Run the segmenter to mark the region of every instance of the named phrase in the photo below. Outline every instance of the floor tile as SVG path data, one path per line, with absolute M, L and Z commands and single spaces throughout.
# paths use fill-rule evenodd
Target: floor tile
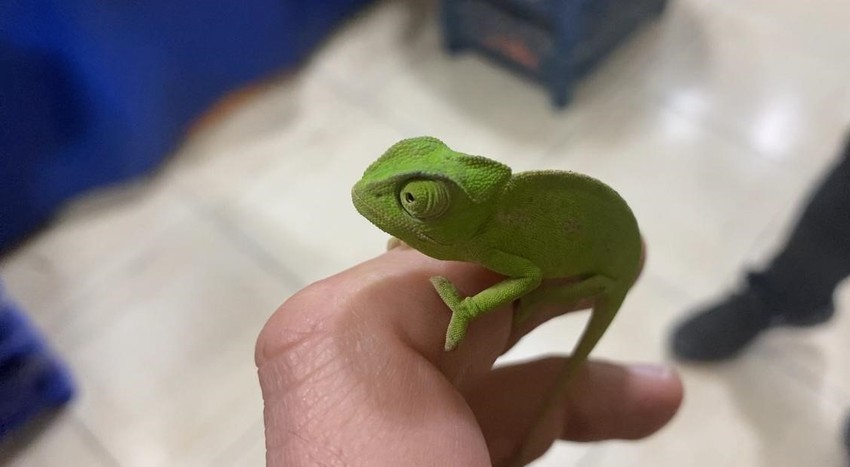
M 116 466 L 115 461 L 103 449 L 84 425 L 69 412 L 64 412 L 45 419 L 41 419 L 36 422 L 37 427 L 29 426 L 22 432 L 18 432 L 13 439 L 7 440 L 0 447 L 0 464 L 12 467 L 36 467 L 57 465 L 103 467 Z
M 832 320 L 818 327 L 809 329 L 777 329 L 767 334 L 760 340 L 756 349 L 762 356 L 790 375 L 806 383 L 811 390 L 844 405 L 850 416 L 850 342 L 847 338 L 850 332 L 850 282 L 845 281 L 835 295 L 836 312 Z
M 219 467 L 244 466 L 261 466 L 265 465 L 266 452 L 264 434 L 264 427 L 262 423 L 257 423 L 243 435 L 243 438 L 215 460 L 210 466 Z
M 201 203 L 215 209 L 220 204 L 239 197 L 261 182 L 271 168 L 288 164 L 294 174 L 305 158 L 298 149 L 313 141 L 332 138 L 337 128 L 347 124 L 338 112 L 347 105 L 331 85 L 313 68 L 308 67 L 298 74 L 280 77 L 241 104 L 231 117 L 223 119 L 194 133 L 183 146 L 163 176 L 176 187 Z
M 262 405 L 253 362 L 253 344 L 268 315 L 298 286 L 264 271 L 238 244 L 220 233 L 209 219 L 193 218 L 168 230 L 168 240 L 153 246 L 142 258 L 104 284 L 84 301 L 78 302 L 71 328 L 56 338 L 79 377 L 82 392 L 73 409 L 122 465 L 205 465 L 246 430 L 262 420 Z
M 388 236 L 359 215 L 351 203 L 351 188 L 371 162 L 397 141 L 408 136 L 354 107 L 340 107 L 338 116 L 349 123 L 340 126 L 335 119 L 328 123 L 335 128 L 333 137 L 319 138 L 289 149 L 299 158 L 299 167 L 294 171 L 289 161 L 282 161 L 269 169 L 266 178 L 223 212 L 223 216 L 263 246 L 269 254 L 307 281 L 314 281 L 383 252 Z
M 121 268 L 123 263 L 160 238 L 164 230 L 187 215 L 190 210 L 171 187 L 151 180 L 144 180 L 137 183 L 118 188 L 95 191 L 73 202 L 61 212 L 46 230 L 38 233 L 0 263 L 0 274 L 9 292 L 34 318 L 38 324 L 52 330 L 64 327 L 66 322 L 74 318 L 67 313 L 71 302 L 89 291 L 97 283 Z
M 546 454 L 528 466 L 533 467 L 561 467 L 567 465 L 583 465 L 589 454 L 593 449 L 592 445 L 588 444 L 569 443 L 557 442 Z
M 439 45 L 440 40 L 434 17 L 437 2 L 429 0 L 381 0 L 364 9 L 352 18 L 322 46 L 310 64 L 333 78 L 350 91 L 364 97 L 369 96 L 386 84 L 400 71 L 422 60 L 423 55 L 430 55 Z
M 841 56 L 831 55 L 842 49 L 846 51 L 850 48 L 850 34 L 847 34 L 847 20 L 850 16 L 850 4 L 842 0 L 829 0 L 819 1 L 816 5 L 792 0 L 780 0 L 769 2 L 757 0 L 745 0 L 734 2 L 727 2 L 715 0 L 705 0 L 713 5 L 730 9 L 739 14 L 746 14 L 751 19 L 757 19 L 790 36 L 794 37 L 819 55 L 829 60 L 833 60 Z
M 633 67 L 621 75 L 636 92 L 648 93 L 677 112 L 713 128 L 735 135 L 766 157 L 778 160 L 791 160 L 817 157 L 826 158 L 847 123 L 840 119 L 844 111 L 830 95 L 846 87 L 846 71 L 833 64 L 849 52 L 847 48 L 828 57 L 817 55 L 816 45 L 807 44 L 802 37 L 764 23 L 755 15 L 736 14 L 716 1 L 692 0 L 672 3 L 667 15 L 653 33 L 627 48 L 633 59 Z

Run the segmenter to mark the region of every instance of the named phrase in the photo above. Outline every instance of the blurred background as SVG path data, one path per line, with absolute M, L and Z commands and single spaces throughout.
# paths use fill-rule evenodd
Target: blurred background
M 199 466 L 264 465 L 262 406 L 252 354 L 255 337 L 276 306 L 301 287 L 383 252 L 386 237 L 352 209 L 348 192 L 367 165 L 399 138 L 433 134 L 458 150 L 504 161 L 516 170 L 563 169 L 587 173 L 615 187 L 634 208 L 648 244 L 648 267 L 594 355 L 622 361 L 672 361 L 666 349 L 671 327 L 695 307 L 734 287 L 746 266 L 762 264 L 781 243 L 807 193 L 836 157 L 850 120 L 850 3 L 842 0 L 736 0 L 606 1 L 445 1 L 343 1 L 150 2 L 140 5 L 14 0 L 0 5 L 0 270 L 4 306 L 21 319 L 0 329 L 0 400 L 0 415 L 8 416 L 0 433 L 0 463 L 21 466 Z M 850 287 L 836 294 L 837 315 L 828 325 L 807 329 L 779 329 L 763 337 L 740 359 L 716 365 L 679 365 L 687 388 L 684 407 L 668 428 L 646 441 L 556 445 L 537 466 L 837 466 L 846 461 L 839 435 L 850 401 Z M 570 350 L 586 317 L 563 317 L 536 331 L 505 357 L 505 361 Z M 35 344 L 9 361 L 12 331 L 26 328 Z M 38 354 L 37 388 L 19 373 Z

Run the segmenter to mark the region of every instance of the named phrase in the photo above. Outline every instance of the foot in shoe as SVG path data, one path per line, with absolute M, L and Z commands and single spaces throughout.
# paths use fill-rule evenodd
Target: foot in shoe
M 699 312 L 679 325 L 674 331 L 671 344 L 672 350 L 676 357 L 683 360 L 698 361 L 718 361 L 728 359 L 734 356 L 754 340 L 756 336 L 771 325 L 772 318 L 761 298 L 750 290 L 729 297 L 722 301 Z
M 699 312 L 679 325 L 673 334 L 671 345 L 673 353 L 682 360 L 701 361 L 718 361 L 732 358 L 751 343 L 761 332 L 773 326 L 813 326 L 828 321 L 834 313 L 834 306 L 830 298 L 818 300 L 792 300 L 779 297 L 779 293 L 771 292 L 757 274 L 751 274 L 746 288 L 741 292 L 733 295 Z

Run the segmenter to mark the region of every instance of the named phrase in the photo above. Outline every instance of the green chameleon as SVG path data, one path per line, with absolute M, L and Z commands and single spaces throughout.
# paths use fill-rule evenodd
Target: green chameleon
M 642 242 L 636 219 L 625 201 L 610 187 L 590 177 L 572 172 L 552 171 L 525 172 L 513 175 L 509 167 L 490 159 L 455 152 L 435 137 L 420 137 L 400 141 L 390 148 L 366 170 L 362 178 L 352 189 L 352 199 L 357 210 L 376 226 L 421 252 L 436 259 L 472 262 L 505 276 L 504 280 L 472 296 L 464 297 L 447 277 L 432 277 L 431 282 L 452 313 L 444 348 L 451 351 L 461 343 L 472 320 L 501 306 L 517 301 L 514 318 L 518 323 L 527 318 L 538 306 L 548 304 L 573 304 L 583 299 L 593 299 L 592 314 L 571 358 L 559 376 L 553 398 L 562 391 L 609 326 L 641 269 Z M 540 287 L 545 279 L 570 278 L 569 282 L 556 286 Z

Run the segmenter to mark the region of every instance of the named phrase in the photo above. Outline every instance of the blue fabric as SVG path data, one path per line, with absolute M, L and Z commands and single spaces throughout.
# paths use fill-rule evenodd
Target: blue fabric
M 368 0 L 149 0 L 142 2 L 113 2 L 93 0 L 0 0 L 0 250 L 44 222 L 63 201 L 89 187 L 120 181 L 152 170 L 175 146 L 191 121 L 227 92 L 300 62 L 343 16 Z
M 61 406 L 70 400 L 74 393 L 73 383 L 68 372 L 62 363 L 50 351 L 37 331 L 18 308 L 6 297 L 0 286 L 0 440 L 44 410 Z
M 465 49 L 475 50 L 514 71 L 538 81 L 547 86 L 556 107 L 563 108 L 569 103 L 577 80 L 590 72 L 641 25 L 662 14 L 669 0 L 442 0 L 441 18 L 444 36 L 444 44 L 451 53 L 458 53 Z

